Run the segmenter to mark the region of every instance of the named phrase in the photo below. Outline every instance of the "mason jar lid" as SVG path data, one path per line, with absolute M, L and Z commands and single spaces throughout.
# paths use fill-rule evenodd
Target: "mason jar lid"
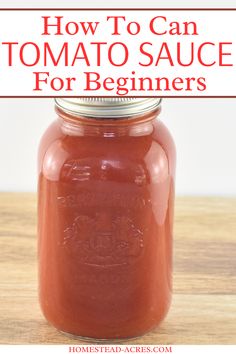
M 118 118 L 131 117 L 139 115 L 142 115 L 155 110 L 160 106 L 161 102 L 161 98 L 122 98 L 118 97 L 114 98 L 90 97 L 86 98 L 67 98 L 56 98 L 55 101 L 56 106 L 63 111 L 70 114 L 87 117 L 102 118 Z

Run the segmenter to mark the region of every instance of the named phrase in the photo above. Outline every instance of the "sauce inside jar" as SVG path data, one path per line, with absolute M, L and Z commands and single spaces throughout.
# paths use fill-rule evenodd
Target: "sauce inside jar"
M 39 151 L 38 218 L 39 288 L 41 308 L 48 321 L 61 331 L 84 337 L 103 339 L 127 338 L 141 335 L 159 324 L 168 311 L 171 299 L 173 205 L 174 197 L 175 148 L 171 137 L 166 127 L 156 118 L 160 111 L 159 101 L 155 99 L 130 100 L 124 104 L 117 99 L 104 99 L 100 105 L 84 101 L 82 106 L 81 99 L 60 99 L 57 103 L 58 118 L 48 129 L 42 139 Z

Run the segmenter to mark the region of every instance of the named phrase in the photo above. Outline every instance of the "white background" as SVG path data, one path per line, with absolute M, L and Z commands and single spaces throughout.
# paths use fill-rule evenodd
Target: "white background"
M 161 118 L 171 131 L 176 143 L 178 156 L 177 171 L 177 194 L 199 194 L 236 195 L 236 99 L 165 99 L 163 103 L 163 110 Z M 55 116 L 53 109 L 53 99 L 0 99 L 0 191 L 36 191 L 36 152 L 40 137 Z M 9 1 L 0 1 L 0 7 L 88 7 L 201 7 L 236 7 L 236 1 L 215 1 L 205 1 L 201 0 L 195 1 L 137 1 L 118 1 L 109 2 L 105 1 L 55 1 L 24 1 L 24 5 L 19 1 Z

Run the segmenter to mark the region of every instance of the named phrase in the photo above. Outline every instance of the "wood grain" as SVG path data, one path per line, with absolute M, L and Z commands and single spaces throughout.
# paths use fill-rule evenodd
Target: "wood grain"
M 172 307 L 165 321 L 155 330 L 140 338 L 124 342 L 131 344 L 236 344 L 236 198 L 205 198 L 178 198 L 176 202 L 175 233 L 175 256 L 174 293 Z M 36 238 L 36 200 L 34 194 L 20 194 L 0 193 L 0 344 L 82 344 L 83 342 L 63 335 L 45 321 L 40 311 L 37 299 Z

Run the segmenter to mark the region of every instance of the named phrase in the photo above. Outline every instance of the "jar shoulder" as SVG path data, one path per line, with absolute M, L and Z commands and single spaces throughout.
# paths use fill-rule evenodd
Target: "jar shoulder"
M 58 120 L 54 120 L 46 130 L 41 138 L 38 149 L 38 172 L 40 173 L 42 170 L 42 166 L 45 159 L 45 158 L 49 158 L 47 156 L 48 149 L 49 151 L 51 147 L 55 141 L 58 141 L 57 146 L 60 151 L 60 146 L 59 142 L 60 142 L 63 136 L 62 132 L 60 128 L 60 125 Z M 51 157 L 52 158 L 54 158 L 53 153 Z
M 146 169 L 150 182 L 154 183 L 158 183 L 166 180 L 169 178 L 175 179 L 176 157 L 176 150 L 175 146 L 174 141 L 170 132 L 166 126 L 159 120 L 154 121 L 153 127 L 152 142 L 149 149 L 146 153 L 144 158 L 144 162 Z
M 176 166 L 176 148 L 174 140 L 168 128 L 160 120 L 156 120 L 154 123 L 153 140 L 154 145 L 156 144 L 161 146 L 166 155 L 167 159 L 169 163 L 169 167 L 174 173 Z
M 142 185 L 154 181 L 159 181 L 166 178 L 170 175 L 174 176 L 175 164 L 175 148 L 173 140 L 168 130 L 161 121 L 157 120 L 153 122 L 153 133 L 147 136 L 113 138 L 70 136 L 66 135 L 62 130 L 59 121 L 54 121 L 47 130 L 42 138 L 39 149 L 39 172 L 46 176 L 48 179 L 56 181 L 61 179 L 82 181 L 90 179 L 98 180 L 103 179 L 124 181 L 127 182 L 136 181 L 135 183 Z

